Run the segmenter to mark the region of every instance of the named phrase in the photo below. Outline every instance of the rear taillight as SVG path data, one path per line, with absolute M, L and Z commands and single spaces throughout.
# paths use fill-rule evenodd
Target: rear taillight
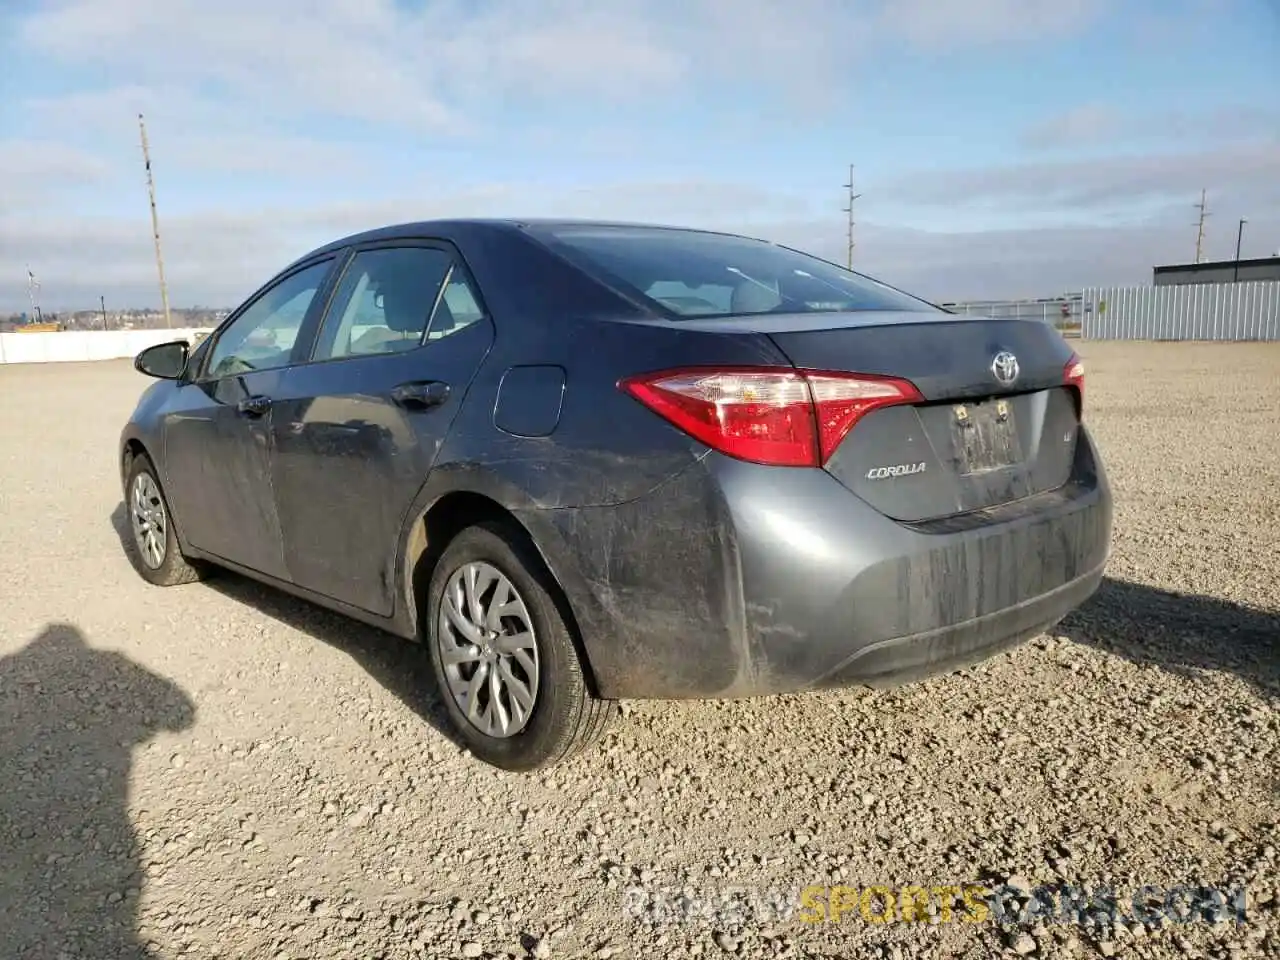
M 778 466 L 823 466 L 860 418 L 878 407 L 922 401 L 920 393 L 909 381 L 876 376 L 772 367 L 735 367 L 731 368 L 686 368 L 636 376 L 619 381 L 620 388 L 680 429 L 722 453 L 742 460 Z
M 1082 417 L 1083 410 L 1085 379 L 1085 371 L 1083 362 L 1074 351 L 1064 368 L 1064 382 L 1075 389 L 1078 395 L 1078 411 Z

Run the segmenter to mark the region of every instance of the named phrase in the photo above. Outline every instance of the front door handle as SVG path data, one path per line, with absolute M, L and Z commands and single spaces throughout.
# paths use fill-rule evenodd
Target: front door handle
M 391 390 L 391 398 L 396 404 L 409 409 L 428 409 L 444 403 L 449 398 L 450 388 L 448 384 L 440 381 L 417 381 L 399 384 Z
M 241 415 L 251 418 L 257 418 L 267 413 L 271 405 L 271 398 L 260 395 L 246 397 L 237 404 L 237 410 Z

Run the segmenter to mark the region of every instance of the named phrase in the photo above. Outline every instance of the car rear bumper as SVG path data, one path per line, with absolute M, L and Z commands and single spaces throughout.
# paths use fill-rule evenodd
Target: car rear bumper
M 876 641 L 863 646 L 826 675 L 817 679 L 812 686 L 822 688 L 861 684 L 875 687 L 896 686 L 971 666 L 1000 652 L 1011 649 L 1047 630 L 1090 597 L 1099 585 L 1105 566 L 1101 565 L 1049 592 L 987 615 L 913 634 Z
M 914 681 L 972 664 L 1044 632 L 1086 600 L 1098 586 L 1109 554 L 1112 514 L 1110 490 L 1088 433 L 1081 431 L 1071 483 L 1058 490 L 966 517 L 916 524 L 896 523 L 874 510 L 823 471 L 759 467 L 714 454 L 643 498 L 584 517 L 585 511 L 557 511 L 558 540 L 569 553 L 549 558 L 555 573 L 572 566 L 571 576 L 561 577 L 578 618 L 598 689 L 604 696 L 647 698 L 729 698 L 859 684 L 882 686 Z

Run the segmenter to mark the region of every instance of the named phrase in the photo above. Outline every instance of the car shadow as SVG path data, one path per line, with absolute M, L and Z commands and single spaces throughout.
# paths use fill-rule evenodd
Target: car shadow
M 1077 642 L 1086 643 L 1141 664 L 1151 664 L 1188 677 L 1203 671 L 1228 671 L 1249 683 L 1265 700 L 1280 701 L 1280 612 L 1257 609 L 1208 596 L 1178 593 L 1146 585 L 1106 577 L 1093 597 L 1059 624 L 1057 631 Z
M 444 708 L 426 647 L 374 628 L 228 570 L 219 569 L 204 585 L 277 621 L 323 642 L 350 656 L 372 677 L 439 733 L 460 749 L 465 745 L 454 731 Z M 109 518 L 121 542 L 122 549 L 128 551 L 132 536 L 128 526 L 125 508 L 121 501 Z
M 0 921 L 6 957 L 87 956 L 148 960 L 154 955 L 138 938 L 137 915 L 144 880 L 140 848 L 127 806 L 133 749 L 163 731 L 184 731 L 194 723 L 195 707 L 180 687 L 116 652 L 93 649 L 74 625 L 50 623 L 27 646 L 0 658 L 0 863 Z

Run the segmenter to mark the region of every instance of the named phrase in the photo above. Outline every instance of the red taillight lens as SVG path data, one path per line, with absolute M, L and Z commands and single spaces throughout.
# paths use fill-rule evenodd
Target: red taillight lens
M 1064 368 L 1064 382 L 1075 389 L 1078 394 L 1078 408 L 1082 416 L 1083 408 L 1085 381 L 1085 373 L 1084 364 L 1077 354 L 1073 353 Z
M 921 396 L 912 383 L 892 378 L 767 367 L 676 369 L 624 379 L 619 387 L 680 429 L 718 451 L 742 460 L 778 466 L 822 466 L 861 417 L 880 406 L 921 401 Z
M 807 382 L 797 371 L 766 368 L 678 370 L 630 378 L 621 382 L 622 389 L 680 429 L 721 452 L 745 460 L 778 465 L 807 466 L 815 462 L 817 449 L 812 403 Z
M 905 380 L 864 375 L 809 372 L 806 376 L 812 391 L 817 419 L 822 464 L 828 460 L 859 419 L 874 409 L 897 404 L 922 402 L 923 398 L 913 384 Z

